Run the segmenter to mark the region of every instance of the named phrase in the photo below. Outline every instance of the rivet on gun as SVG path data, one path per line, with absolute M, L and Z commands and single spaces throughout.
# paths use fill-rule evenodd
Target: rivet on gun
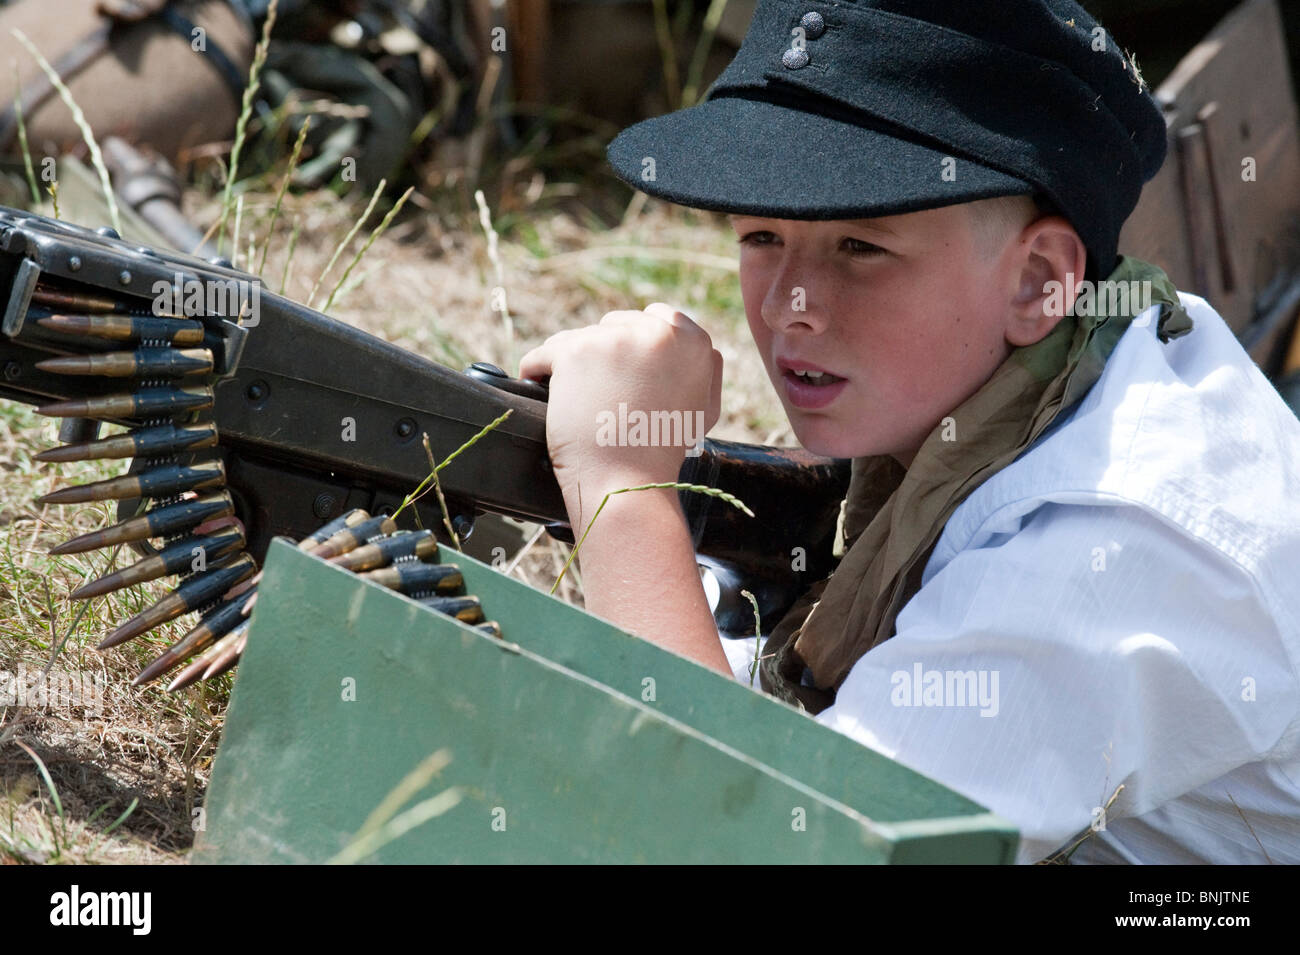
M 416 424 L 414 420 L 408 417 L 400 419 L 395 426 L 395 432 L 399 438 L 407 439 L 413 436 L 416 431 Z
M 68 264 L 69 269 L 74 272 L 80 270 L 82 266 L 82 261 L 79 256 L 70 256 Z
M 246 396 L 248 400 L 256 402 L 262 400 L 266 395 L 268 389 L 264 382 L 257 381 L 249 385 L 246 391 Z
M 21 366 L 19 362 L 15 361 L 10 361 L 5 364 L 3 373 L 6 380 L 16 380 L 21 374 Z
M 127 270 L 123 270 L 119 275 L 119 280 L 122 285 L 129 285 L 132 279 L 131 273 Z
M 312 508 L 314 516 L 322 520 L 327 518 L 331 515 L 335 508 L 336 500 L 334 496 L 327 492 L 322 492 L 316 496 L 313 502 Z
M 452 519 L 452 523 L 458 537 L 462 540 L 467 540 L 473 532 L 475 523 L 473 519 L 457 513 Z

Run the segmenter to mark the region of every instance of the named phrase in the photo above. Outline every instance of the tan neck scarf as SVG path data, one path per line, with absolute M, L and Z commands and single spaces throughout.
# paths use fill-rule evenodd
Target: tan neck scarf
M 1123 255 L 1098 294 L 1086 285 L 1071 310 L 1042 341 L 1016 349 L 983 386 L 949 415 L 952 420 L 932 431 L 907 470 L 888 455 L 854 458 L 843 523 L 844 556 L 832 576 L 814 585 L 784 616 L 762 648 L 761 682 L 766 692 L 816 713 L 833 704 L 835 693 L 859 658 L 893 634 L 896 615 L 919 589 L 922 572 L 945 525 L 959 504 L 988 478 L 1015 460 L 1057 417 L 1083 397 L 1100 376 L 1117 341 L 1143 306 L 1160 304 L 1158 334 L 1162 343 L 1191 331 L 1192 323 L 1180 304 L 1176 288 L 1157 266 Z M 1123 294 L 1141 287 L 1150 281 L 1150 297 Z

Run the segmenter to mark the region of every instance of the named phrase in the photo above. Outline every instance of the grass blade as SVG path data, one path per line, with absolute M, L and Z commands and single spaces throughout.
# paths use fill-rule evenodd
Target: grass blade
M 19 141 L 24 160 L 26 176 L 34 206 L 38 206 L 41 201 L 40 193 L 36 181 L 26 131 L 21 99 L 21 82 L 16 62 L 14 66 L 15 92 L 13 104 L 16 118 Z
M 13 742 L 25 751 L 35 762 L 41 776 L 51 795 L 60 824 L 60 828 L 66 843 L 66 823 L 60 797 L 45 764 L 36 752 L 20 740 L 15 739 Z
M 315 296 L 326 275 L 330 272 L 342 251 L 353 239 L 363 223 L 370 215 L 380 195 L 387 184 L 385 179 L 381 179 L 375 189 L 365 210 L 335 249 L 325 267 L 321 272 L 311 290 L 306 303 L 308 307 L 312 307 Z
M 57 73 L 26 35 L 21 30 L 13 29 L 12 33 L 31 53 L 56 90 L 61 100 L 68 106 L 88 148 L 92 164 L 98 174 L 107 205 L 112 228 L 121 235 L 122 228 L 118 208 L 104 161 L 92 130 L 84 114 Z
M 603 508 L 612 496 L 619 494 L 642 490 L 672 488 L 699 493 L 718 498 L 738 508 L 751 517 L 755 516 L 752 510 L 734 495 L 714 487 L 676 482 L 662 482 L 617 489 L 607 493 L 594 513 L 582 535 L 573 548 L 549 592 L 554 594 Z
M 437 472 L 448 466 L 461 454 L 478 442 L 481 438 L 501 424 L 513 413 L 513 409 L 509 409 L 482 429 L 448 456 L 444 461 L 437 465 L 415 490 L 405 498 L 401 505 L 392 515 L 394 519 L 410 504 L 419 499 L 425 493 L 426 489 L 436 478 Z
M 321 310 L 327 312 L 352 271 L 377 238 L 382 235 L 407 199 L 414 190 L 413 185 L 406 190 L 389 211 L 379 225 L 373 230 L 346 269 L 330 294 Z
M 285 175 L 277 192 L 256 273 L 261 277 L 264 269 L 267 254 L 281 207 L 282 200 L 298 163 L 311 120 L 309 115 L 304 120 L 294 145 Z
M 232 192 L 237 172 L 239 158 L 244 144 L 247 124 L 260 83 L 260 73 L 266 58 L 272 28 L 276 19 L 278 0 L 271 0 L 267 12 L 267 18 L 264 24 L 261 38 L 255 49 L 248 82 L 244 92 L 240 113 L 237 120 L 229 168 L 222 199 L 221 212 L 217 234 L 219 256 L 224 243 L 226 221 L 229 216 Z

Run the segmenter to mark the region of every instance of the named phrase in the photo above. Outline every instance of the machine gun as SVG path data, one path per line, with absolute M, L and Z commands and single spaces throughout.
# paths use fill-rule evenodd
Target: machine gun
M 230 601 L 256 572 L 274 535 L 301 538 L 358 508 L 379 519 L 391 514 L 430 471 L 422 433 L 440 461 L 509 410 L 510 415 L 439 475 L 448 517 L 460 537 L 468 537 L 478 516 L 489 513 L 540 522 L 571 542 L 564 503 L 550 466 L 545 435 L 546 388 L 480 362 L 459 373 L 270 292 L 228 264 L 125 243 L 110 229 L 91 230 L 0 206 L 0 397 L 38 405 L 42 414 L 62 416 L 61 445 L 37 456 L 45 461 L 132 459 L 123 477 L 53 491 L 41 503 L 117 500 L 118 524 L 59 545 L 59 554 L 128 543 L 146 556 L 134 566 L 80 588 L 72 596 L 88 597 L 168 574 L 184 575 L 175 591 L 111 633 L 100 646 L 115 644 L 189 612 L 200 611 L 207 641 L 239 623 Z M 805 452 L 705 439 L 698 456 L 687 456 L 679 480 L 729 491 L 747 502 L 753 519 L 713 496 L 682 492 L 682 502 L 700 559 L 729 587 L 715 614 L 723 631 L 753 632 L 752 610 L 738 596 L 741 585 L 755 593 L 763 619 L 775 620 L 809 584 L 830 572 L 839 503 L 847 490 L 848 462 L 818 458 Z M 424 527 L 442 529 L 444 513 L 426 498 L 412 504 Z M 127 426 L 127 433 L 99 439 L 104 421 Z M 205 534 L 204 528 L 234 516 L 240 522 Z M 802 547 L 806 560 L 791 561 L 793 547 Z

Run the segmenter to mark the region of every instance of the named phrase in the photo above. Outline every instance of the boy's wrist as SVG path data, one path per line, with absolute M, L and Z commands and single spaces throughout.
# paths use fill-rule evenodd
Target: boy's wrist
M 673 488 L 646 488 L 647 485 L 675 483 L 676 475 L 670 478 L 643 472 L 617 472 L 604 475 L 597 479 L 584 480 L 580 487 L 566 490 L 564 494 L 565 503 L 575 534 L 581 534 L 607 499 L 601 521 L 611 509 L 622 510 L 624 506 L 649 508 L 656 497 L 669 502 L 681 513 L 677 490 Z M 627 493 L 614 493 L 632 488 L 643 488 Z

